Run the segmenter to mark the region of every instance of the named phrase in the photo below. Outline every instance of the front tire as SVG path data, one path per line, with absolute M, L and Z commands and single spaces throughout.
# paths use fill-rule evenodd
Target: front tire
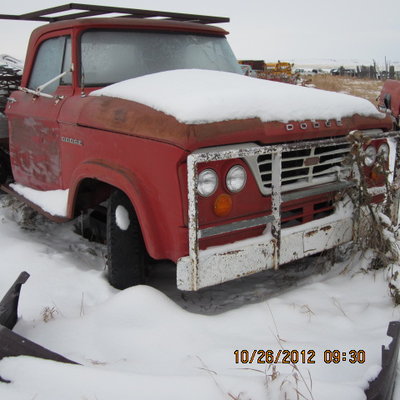
M 107 275 L 109 283 L 114 287 L 118 289 L 124 289 L 144 282 L 145 261 L 147 254 L 140 226 L 134 209 L 128 197 L 117 189 L 110 197 L 108 201 L 107 216 L 107 250 L 108 254 L 107 265 Z

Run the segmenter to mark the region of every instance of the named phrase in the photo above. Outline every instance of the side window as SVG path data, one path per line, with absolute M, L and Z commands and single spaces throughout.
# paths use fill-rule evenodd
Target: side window
M 33 68 L 28 85 L 29 88 L 35 90 L 39 86 L 49 81 L 64 71 L 69 70 L 71 63 L 71 40 L 69 36 L 62 36 L 56 38 L 48 39 L 41 44 L 37 53 Z M 71 84 L 71 73 L 69 73 L 61 79 L 49 84 L 46 88 L 42 89 L 44 93 L 51 93 L 55 91 L 60 84 Z

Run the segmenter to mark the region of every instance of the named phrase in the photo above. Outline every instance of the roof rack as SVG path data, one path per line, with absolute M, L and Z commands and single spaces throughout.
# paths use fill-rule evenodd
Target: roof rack
M 143 18 L 159 18 L 178 21 L 193 22 L 204 24 L 219 23 L 229 22 L 229 18 L 179 13 L 168 12 L 116 7 L 97 5 L 82 4 L 76 3 L 71 3 L 63 5 L 19 15 L 0 14 L 0 19 L 32 21 L 53 22 L 73 19 L 111 14 L 122 14 L 118 18 L 124 17 Z M 70 13 L 71 10 L 78 11 L 74 13 Z

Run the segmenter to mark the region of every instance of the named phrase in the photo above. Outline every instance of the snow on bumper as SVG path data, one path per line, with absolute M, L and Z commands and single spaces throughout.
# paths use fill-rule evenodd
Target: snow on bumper
M 275 263 L 276 247 L 280 245 L 269 233 L 255 238 L 238 241 L 233 244 L 213 247 L 199 252 L 198 257 L 197 270 L 191 269 L 191 260 L 189 256 L 181 258 L 177 264 L 177 285 L 180 290 L 194 290 L 221 283 L 268 269 L 276 267 Z M 293 228 L 282 229 L 281 234 L 279 258 L 278 265 L 308 256 L 350 241 L 353 237 L 353 221 L 351 217 L 340 219 L 335 218 L 336 213 L 329 217 Z

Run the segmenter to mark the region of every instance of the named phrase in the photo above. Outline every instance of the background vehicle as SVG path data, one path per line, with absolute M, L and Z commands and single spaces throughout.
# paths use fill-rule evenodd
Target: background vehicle
M 258 78 L 281 82 L 290 83 L 296 83 L 297 79 L 297 74 L 292 72 L 293 64 L 279 61 L 272 63 L 265 63 L 264 60 L 240 60 L 239 63 L 243 65 L 250 65 Z
M 252 69 L 251 65 L 241 64 L 240 66 L 242 71 L 244 75 L 248 76 L 257 77 L 257 73 Z
M 392 115 L 396 122 L 398 127 L 400 124 L 399 115 L 400 117 L 400 81 L 394 80 L 386 80 L 383 85 L 382 90 L 379 96 L 379 108 L 383 111 L 387 111 Z

